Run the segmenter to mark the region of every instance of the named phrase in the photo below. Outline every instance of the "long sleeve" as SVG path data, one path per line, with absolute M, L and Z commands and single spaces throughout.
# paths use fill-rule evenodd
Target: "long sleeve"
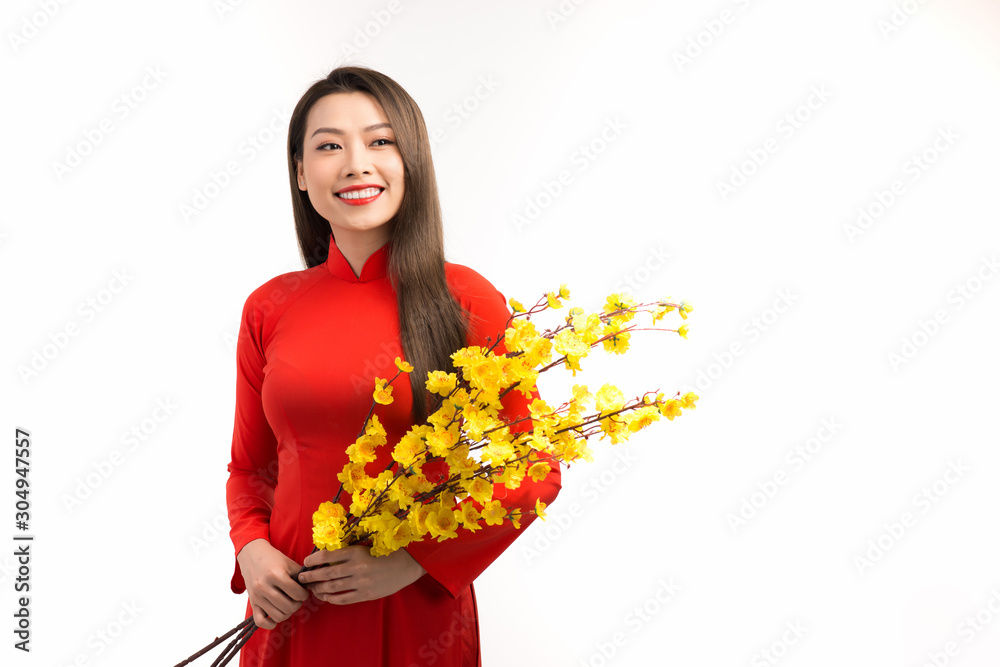
M 228 514 L 231 528 L 230 535 L 237 555 L 248 542 L 259 538 L 270 539 L 269 527 L 278 471 L 276 439 L 265 417 L 261 396 L 265 360 L 263 350 L 263 318 L 260 310 L 254 307 L 254 293 L 244 303 L 236 352 L 237 379 L 235 397 L 235 415 L 229 475 L 226 488 Z M 234 593 L 242 593 L 246 588 L 238 563 L 230 585 Z
M 407 552 L 454 598 L 460 593 L 511 545 L 513 541 L 537 518 L 534 514 L 525 514 L 518 530 L 508 520 L 497 526 L 486 526 L 474 532 L 459 528 L 458 537 L 439 542 L 428 538 L 406 546 Z M 472 321 L 467 339 L 469 345 L 489 346 L 505 329 L 510 314 L 504 296 L 478 274 L 465 267 L 452 265 L 451 281 L 457 297 L 470 313 Z M 549 505 L 561 490 L 561 475 L 558 463 L 550 462 L 552 470 L 541 483 L 526 477 L 517 490 L 509 490 L 502 484 L 494 484 L 494 499 L 501 499 L 506 507 L 517 507 L 526 511 L 535 509 L 536 498 Z M 530 400 L 517 391 L 512 391 L 504 397 L 500 416 L 510 421 L 527 416 Z M 532 430 L 531 421 L 525 421 L 511 427 L 512 432 Z M 502 340 L 495 350 L 497 354 L 506 353 Z

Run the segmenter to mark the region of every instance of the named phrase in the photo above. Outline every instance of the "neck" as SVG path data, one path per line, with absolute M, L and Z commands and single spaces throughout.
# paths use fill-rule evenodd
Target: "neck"
M 367 259 L 389 240 L 389 230 L 384 225 L 376 229 L 361 231 L 350 231 L 340 230 L 334 234 L 335 242 L 350 266 L 355 276 L 360 277 L 363 268 Z

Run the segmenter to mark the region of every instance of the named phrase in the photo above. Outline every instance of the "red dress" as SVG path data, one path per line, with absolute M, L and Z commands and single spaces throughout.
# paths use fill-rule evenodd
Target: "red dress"
M 226 498 L 236 555 L 252 539 L 263 538 L 299 564 L 312 550 L 312 514 L 321 503 L 332 499 L 339 486 L 336 476 L 347 460 L 346 447 L 354 441 L 372 401 L 375 377 L 390 378 L 396 373 L 394 358 L 402 355 L 396 297 L 386 272 L 389 244 L 370 255 L 358 278 L 331 237 L 327 263 L 275 277 L 258 288 L 245 300 L 237 349 L 236 412 Z M 409 545 L 406 550 L 428 572 L 416 582 L 385 598 L 342 606 L 325 603 L 311 596 L 294 615 L 271 631 L 258 629 L 242 650 L 241 667 L 341 666 L 348 667 L 418 666 L 465 667 L 480 665 L 478 620 L 472 581 L 521 534 L 507 522 L 441 542 L 429 540 Z M 486 279 L 468 267 L 446 263 L 446 279 L 453 294 L 472 315 L 467 344 L 487 346 L 505 327 L 509 314 L 504 297 Z M 402 373 L 393 384 L 393 404 L 376 406 L 376 413 L 387 431 L 388 442 L 368 469 L 375 474 L 387 464 L 393 444 L 410 428 L 411 397 L 408 375 Z M 558 465 L 541 484 L 527 479 L 516 492 L 497 484 L 494 497 L 524 508 L 533 508 L 537 497 L 550 504 L 561 488 Z M 504 398 L 504 416 L 527 415 L 527 400 L 515 390 Z M 246 591 L 238 563 L 230 586 L 235 594 Z M 525 516 L 522 531 L 535 516 Z

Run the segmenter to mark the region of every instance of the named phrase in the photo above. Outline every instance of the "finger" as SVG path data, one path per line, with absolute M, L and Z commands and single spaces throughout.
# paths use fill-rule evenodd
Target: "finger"
M 327 603 L 338 605 L 346 605 L 367 600 L 369 598 L 363 595 L 360 591 L 355 590 L 343 591 L 345 592 L 327 594 L 324 596 Z
M 304 601 L 308 598 L 308 592 L 294 577 L 294 571 L 285 578 L 275 582 L 275 586 L 290 600 L 300 603 Z
M 303 565 L 307 567 L 314 567 L 329 563 L 345 562 L 352 554 L 353 547 L 345 547 L 334 551 L 324 550 L 319 550 L 308 555 L 303 561 Z
M 276 626 L 276 622 L 269 618 L 263 608 L 255 604 L 251 604 L 252 607 L 254 622 L 257 626 L 263 629 L 274 629 Z
M 300 607 L 302 603 L 296 600 L 290 599 L 281 589 L 273 589 L 263 592 L 263 598 L 260 603 L 264 609 L 272 619 L 278 622 L 285 620 Z
M 341 560 L 321 565 L 313 569 L 299 573 L 298 582 L 303 584 L 333 579 L 346 576 L 351 572 L 353 560 Z

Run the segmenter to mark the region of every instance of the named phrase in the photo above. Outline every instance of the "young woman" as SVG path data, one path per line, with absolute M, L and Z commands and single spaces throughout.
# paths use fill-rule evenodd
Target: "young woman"
M 466 345 L 490 345 L 505 328 L 509 313 L 504 296 L 472 268 L 444 262 L 441 215 L 426 126 L 415 102 L 394 80 L 369 68 L 340 67 L 312 85 L 297 104 L 289 125 L 288 164 L 298 242 L 307 269 L 276 276 L 252 292 L 244 305 L 237 351 L 236 409 L 227 500 L 237 564 L 231 584 L 234 593 L 248 592 L 248 610 L 260 628 L 242 650 L 242 667 L 304 665 L 461 667 L 480 665 L 478 622 L 472 581 L 520 534 L 509 522 L 447 540 L 417 542 L 386 557 L 373 557 L 364 546 L 312 553 L 312 513 L 337 493 L 339 474 L 370 406 L 376 377 L 393 377 L 397 355 L 413 365 L 414 371 L 395 380 L 392 404 L 375 409 L 392 443 L 437 406 L 422 385 L 430 369 L 453 370 L 449 354 Z M 560 489 L 559 465 L 552 463 L 553 471 L 541 484 L 526 480 L 516 492 L 497 484 L 494 497 L 530 511 L 537 497 L 550 504 Z M 504 398 L 503 416 L 511 420 L 527 415 L 527 400 L 516 391 Z M 370 475 L 386 467 L 391 444 L 370 465 Z M 302 565 L 326 565 L 294 577 Z M 513 428 L 528 430 L 530 421 Z

